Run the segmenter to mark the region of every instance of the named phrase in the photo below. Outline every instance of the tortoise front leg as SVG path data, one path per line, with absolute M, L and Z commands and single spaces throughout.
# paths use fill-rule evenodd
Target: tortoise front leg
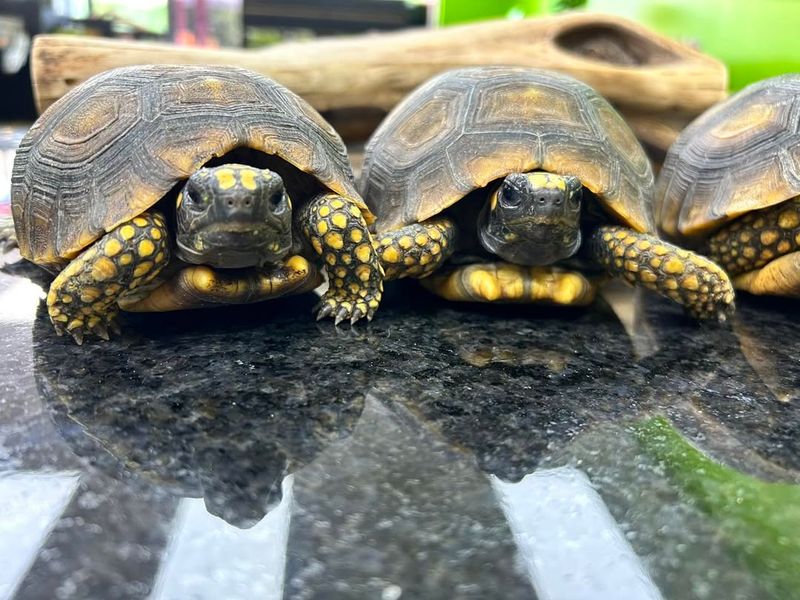
M 377 249 L 387 280 L 409 277 L 423 278 L 429 275 L 441 266 L 444 261 L 453 253 L 456 234 L 456 226 L 450 219 L 443 217 L 436 217 L 420 223 L 414 224 L 383 234 L 376 242 Z
M 47 298 L 48 313 L 57 333 L 61 336 L 66 330 L 80 345 L 86 333 L 91 333 L 108 340 L 108 328 L 117 329 L 114 320 L 118 313 L 118 302 L 123 296 L 152 281 L 169 261 L 168 233 L 163 217 L 157 213 L 145 213 L 112 230 L 73 259 L 58 275 L 51 284 Z
M 721 264 L 734 279 L 734 287 L 756 294 L 773 294 L 800 297 L 800 254 L 800 196 L 772 207 L 749 213 L 720 229 L 709 241 L 709 255 Z
M 373 242 L 364 217 L 356 202 L 335 194 L 322 194 L 308 203 L 300 215 L 303 234 L 320 258 L 329 280 L 329 288 L 322 297 L 318 310 L 318 320 L 331 315 L 337 325 L 345 319 L 353 323 L 364 316 L 370 321 L 382 298 L 384 273 L 373 246 Z
M 301 255 L 291 257 L 282 264 L 271 268 L 249 269 L 229 273 L 202 265 L 185 267 L 139 300 L 132 296 L 120 298 L 120 308 L 132 312 L 160 312 L 258 302 L 279 297 L 291 293 L 299 293 L 312 290 L 321 283 L 318 271 Z
M 421 280 L 422 285 L 435 294 L 447 300 L 454 301 L 513 303 L 545 303 L 574 306 L 583 306 L 593 303 L 596 287 L 580 273 L 562 270 L 555 267 L 530 267 L 501 262 L 496 263 L 474 264 L 443 272 L 437 272 L 426 278 Z
M 665 242 L 653 236 L 618 226 L 601 226 L 594 231 L 589 240 L 589 246 L 592 257 L 614 276 L 621 276 L 631 284 L 644 286 L 681 304 L 689 314 L 698 319 L 722 319 L 733 310 L 734 292 L 730 280 L 721 267 L 706 257 Z

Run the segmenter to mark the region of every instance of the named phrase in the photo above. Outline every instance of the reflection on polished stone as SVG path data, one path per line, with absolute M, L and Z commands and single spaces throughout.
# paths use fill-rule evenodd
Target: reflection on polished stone
M 516 533 L 535 534 L 536 520 L 525 519 L 527 504 L 502 506 L 495 488 L 515 485 L 548 469 L 570 468 L 595 491 L 597 525 L 622 533 L 629 545 L 630 570 L 610 577 L 623 593 L 627 576 L 641 570 L 664 598 L 771 598 L 774 573 L 738 562 L 740 545 L 637 436 L 639 424 L 664 417 L 679 436 L 733 473 L 794 488 L 800 483 L 800 365 L 795 303 L 742 297 L 733 323 L 698 326 L 669 303 L 645 294 L 641 312 L 624 325 L 602 301 L 589 310 L 454 305 L 435 300 L 411 284 L 393 286 L 373 324 L 349 330 L 312 322 L 312 297 L 297 297 L 251 306 L 160 315 L 123 315 L 123 334 L 107 343 L 91 341 L 81 347 L 55 335 L 41 310 L 32 322 L 34 295 L 19 296 L 23 305 L 0 314 L 10 353 L 0 385 L 13 409 L 2 414 L 2 469 L 79 470 L 80 485 L 21 584 L 22 597 L 58 597 L 58 590 L 72 589 L 74 597 L 102 597 L 102 590 L 114 589 L 119 597 L 144 597 L 161 590 L 179 590 L 201 598 L 217 592 L 209 565 L 216 562 L 218 581 L 236 582 L 238 598 L 262 584 L 283 597 L 395 597 L 532 598 L 541 586 Z M 275 560 L 258 563 L 239 557 L 268 525 L 280 541 Z M 552 548 L 583 547 L 578 534 L 554 522 Z M 14 386 L 32 352 L 37 389 Z M 592 558 L 575 552 L 574 573 L 592 573 Z M 28 416 L 36 404 L 42 404 L 56 428 Z M 30 285 L 0 274 L 0 291 Z M 281 488 L 292 472 L 291 496 L 278 510 Z M 237 547 L 225 553 L 202 552 L 222 540 Z M 65 445 L 80 458 L 65 456 Z
M 43 397 L 51 408 L 57 428 L 76 453 L 111 476 L 121 478 L 133 476 L 161 486 L 179 496 L 202 497 L 209 512 L 238 527 L 253 527 L 280 500 L 283 477 L 309 462 L 330 443 L 349 434 L 364 405 L 357 374 L 351 379 L 338 375 L 336 355 L 316 356 L 313 347 L 287 353 L 284 339 L 291 333 L 278 330 L 256 341 L 246 330 L 204 334 L 178 333 L 165 339 L 140 336 L 80 347 L 66 343 L 67 338 L 54 338 L 43 309 L 34 324 L 35 375 Z

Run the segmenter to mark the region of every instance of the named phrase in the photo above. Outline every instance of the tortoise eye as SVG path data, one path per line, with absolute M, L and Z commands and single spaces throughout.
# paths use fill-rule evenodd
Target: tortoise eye
M 201 208 L 205 203 L 203 197 L 199 194 L 197 190 L 187 186 L 184 195 L 185 199 L 190 207 L 195 208 Z
M 501 204 L 507 207 L 513 208 L 518 207 L 520 203 L 523 195 L 515 190 L 511 190 L 507 188 L 503 188 L 499 193 Z

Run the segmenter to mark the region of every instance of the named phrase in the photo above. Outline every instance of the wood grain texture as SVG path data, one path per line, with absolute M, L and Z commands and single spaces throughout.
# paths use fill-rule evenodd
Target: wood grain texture
M 538 19 L 488 22 L 433 30 L 423 29 L 286 43 L 263 50 L 211 50 L 177 47 L 171 45 L 52 35 L 36 37 L 32 52 L 32 76 L 38 108 L 42 110 L 90 76 L 113 67 L 153 63 L 238 65 L 267 75 L 299 94 L 320 111 L 360 108 L 389 110 L 414 88 L 437 73 L 453 68 L 494 64 L 539 67 L 568 73 L 594 87 L 618 107 L 651 111 L 677 110 L 696 114 L 725 97 L 728 73 L 720 62 L 627 20 L 610 15 L 576 12 Z

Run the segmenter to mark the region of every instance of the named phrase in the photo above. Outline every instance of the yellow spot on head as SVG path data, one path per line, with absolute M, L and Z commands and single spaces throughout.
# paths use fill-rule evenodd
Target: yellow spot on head
M 138 226 L 141 227 L 145 227 L 148 225 L 148 221 L 144 218 L 142 217 L 138 217 L 133 219 L 133 223 Z
M 106 257 L 99 257 L 92 267 L 92 276 L 95 281 L 103 281 L 113 278 L 117 273 L 116 266 L 113 261 Z
M 670 278 L 666 279 L 665 279 L 663 284 L 665 288 L 671 290 L 675 290 L 679 288 L 678 283 L 675 279 Z
M 165 256 L 164 252 L 161 252 L 157 253 L 154 259 L 157 263 L 161 262 L 164 260 Z
M 653 251 L 656 255 L 661 256 L 663 256 L 669 253 L 669 249 L 666 246 L 659 244 L 653 247 Z
M 337 232 L 330 232 L 325 236 L 324 241 L 326 245 L 334 249 L 338 250 L 342 248 L 344 243 L 341 234 Z
M 333 225 L 341 229 L 345 228 L 347 224 L 347 216 L 340 212 L 337 212 L 332 215 L 331 220 Z
M 122 249 L 122 244 L 117 239 L 111 238 L 104 244 L 103 251 L 106 256 L 111 257 L 116 256 Z
M 358 229 L 352 229 L 350 232 L 350 240 L 356 243 L 360 242 L 363 238 L 362 230 Z
M 318 210 L 318 215 L 322 217 L 326 217 L 330 214 L 331 210 L 329 206 L 321 206 Z
M 357 246 L 355 250 L 355 254 L 359 261 L 363 263 L 366 263 L 370 261 L 372 254 L 372 248 L 367 244 L 362 244 Z
M 323 235 L 328 232 L 329 228 L 327 222 L 323 221 L 319 221 L 317 224 L 317 231 L 319 235 Z
M 435 255 L 440 253 L 441 249 L 441 248 L 440 244 L 436 243 L 434 243 L 431 247 L 430 249 L 431 253 Z
M 125 240 L 130 240 L 135 236 L 136 232 L 135 228 L 130 225 L 124 225 L 119 230 L 121 237 Z
M 229 168 L 222 168 L 215 171 L 215 175 L 218 184 L 220 188 L 224 190 L 232 188 L 236 185 L 236 179 L 235 174 L 233 170 Z
M 412 247 L 414 243 L 413 239 L 409 236 L 402 236 L 398 241 L 399 246 L 404 249 L 408 249 Z
M 314 249 L 317 253 L 321 255 L 323 250 L 322 247 L 321 242 L 316 238 L 311 239 L 311 243 Z
M 498 199 L 498 197 L 500 189 L 498 188 L 499 189 L 492 193 L 490 200 L 490 211 L 494 211 L 497 205 Z
M 155 251 L 155 246 L 153 242 L 146 239 L 139 242 L 138 247 L 138 254 L 143 257 L 151 256 Z
M 337 260 L 335 255 L 332 253 L 327 253 L 325 257 L 325 259 L 328 264 L 332 266 L 332 265 L 336 264 Z
M 335 199 L 330 202 L 331 206 L 335 209 L 340 209 L 344 207 L 344 202 L 340 199 L 336 198 L 338 199 Z
M 240 169 L 239 172 L 240 180 L 243 187 L 251 191 L 256 190 L 257 186 L 256 181 L 256 173 L 251 169 Z
M 70 303 L 74 300 L 72 296 L 68 294 L 65 294 L 61 296 L 61 302 L 64 303 Z
M 162 234 L 160 229 L 153 227 L 150 231 L 150 236 L 155 240 L 159 240 L 162 238 Z
M 415 235 L 415 242 L 420 246 L 424 246 L 428 243 L 429 239 L 427 235 L 423 233 L 422 233 Z
M 637 245 L 637 248 L 642 251 L 648 250 L 651 246 L 650 242 L 646 240 L 640 240 Z

